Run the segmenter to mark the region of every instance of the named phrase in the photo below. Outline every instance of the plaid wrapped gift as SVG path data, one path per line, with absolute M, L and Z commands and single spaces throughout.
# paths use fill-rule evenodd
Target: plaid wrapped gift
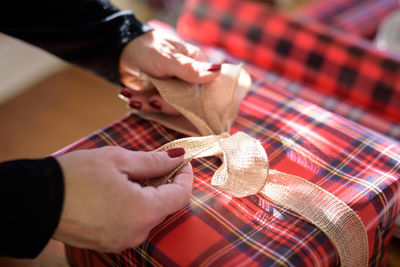
M 400 146 L 389 141 L 309 102 L 294 97 L 285 90 L 262 79 L 255 78 L 251 92 L 242 104 L 231 133 L 242 131 L 260 140 L 268 155 L 271 168 L 302 177 L 332 193 L 349 205 L 360 217 L 367 229 L 369 245 L 370 266 L 379 266 L 385 263 L 387 246 L 393 233 L 394 219 L 399 212 Z M 210 179 L 220 162 L 216 157 L 192 160 L 195 178 L 190 204 L 168 218 L 151 232 L 147 240 L 142 245 L 117 254 L 103 253 L 67 246 L 67 253 L 72 266 L 196 266 L 200 265 L 217 266 L 259 265 L 268 266 L 339 266 L 338 256 L 332 244 L 324 233 L 299 215 L 273 203 L 259 194 L 243 198 L 236 198 L 211 186 Z M 109 145 L 118 145 L 132 150 L 149 151 L 171 141 L 185 136 L 153 122 L 132 115 L 122 119 L 61 151 L 57 155 L 79 149 L 87 149 Z
M 304 14 L 305 17 L 312 18 L 318 21 L 325 23 L 331 23 L 334 17 L 341 13 L 369 0 L 324 0 L 322 1 L 312 1 L 308 4 L 306 4 L 300 9 L 300 13 Z
M 355 107 L 344 101 L 340 101 L 337 97 L 324 94 L 318 91 L 312 89 L 298 82 L 291 80 L 271 71 L 267 71 L 248 62 L 247 68 L 255 79 L 255 81 L 266 81 L 284 89 L 293 97 L 298 97 L 302 99 L 318 105 L 325 109 L 355 122 L 361 126 L 364 126 L 377 132 L 384 135 L 383 139 L 389 137 L 395 142 L 400 142 L 400 125 L 368 112 L 366 110 Z M 228 54 L 222 49 L 213 47 L 205 46 L 200 43 L 196 43 L 197 46 L 201 47 L 206 56 L 215 63 L 220 63 L 227 62 L 235 64 L 238 64 L 242 61 Z M 168 28 L 165 24 L 162 29 L 168 30 Z
M 252 72 L 254 77 L 257 76 L 261 80 L 265 80 L 287 90 L 290 93 L 291 97 L 297 97 L 309 101 L 322 107 L 327 110 L 344 117 L 355 122 L 361 126 L 367 127 L 384 135 L 384 138 L 392 138 L 394 142 L 400 143 L 400 125 L 396 123 L 388 121 L 383 118 L 351 105 L 347 102 L 341 101 L 337 98 L 333 96 L 327 96 L 318 91 L 313 90 L 301 84 L 278 75 L 274 73 L 263 71 L 256 67 L 252 67 L 255 69 Z
M 308 19 L 312 18 L 340 29 L 345 30 L 366 38 L 373 39 L 382 20 L 390 13 L 400 7 L 400 2 L 397 0 L 376 0 L 362 1 L 358 3 L 354 3 L 345 8 L 328 9 L 338 4 L 337 0 L 320 1 L 313 6 L 307 8 L 299 11 Z M 321 15 L 326 13 L 326 11 L 330 12 L 329 16 L 322 17 Z M 336 10 L 336 14 L 332 13 Z
M 400 59 L 388 55 L 378 50 L 369 42 L 356 36 L 333 30 L 321 24 L 302 21 L 290 18 L 278 13 L 264 5 L 252 2 L 236 0 L 223 0 L 219 1 L 203 0 L 189 0 L 178 24 L 178 33 L 185 38 L 225 48 L 229 53 L 253 63 L 265 69 L 299 82 L 326 95 L 334 96 L 342 101 L 346 101 L 351 105 L 368 111 L 393 122 L 400 122 Z

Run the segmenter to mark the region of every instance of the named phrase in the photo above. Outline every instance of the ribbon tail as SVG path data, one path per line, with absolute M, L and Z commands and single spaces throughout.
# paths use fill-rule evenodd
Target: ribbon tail
M 222 153 L 221 148 L 218 141 L 223 138 L 230 136 L 227 134 L 223 134 L 219 135 L 213 135 L 201 137 L 192 137 L 184 138 L 172 141 L 156 149 L 155 151 L 166 151 L 170 149 L 175 148 L 181 147 L 185 149 L 184 161 L 176 168 L 172 172 L 167 175 L 160 177 L 154 178 L 146 181 L 141 185 L 148 186 L 148 185 L 157 187 L 168 182 L 179 170 L 193 159 L 202 157 L 213 156 L 217 155 Z
M 368 266 L 368 237 L 364 226 L 358 215 L 344 202 L 332 194 L 308 181 L 297 176 L 291 175 L 274 170 L 271 170 L 266 184 L 261 192 L 264 195 L 275 203 L 299 214 L 315 225 L 325 233 L 337 249 L 341 262 L 341 266 Z

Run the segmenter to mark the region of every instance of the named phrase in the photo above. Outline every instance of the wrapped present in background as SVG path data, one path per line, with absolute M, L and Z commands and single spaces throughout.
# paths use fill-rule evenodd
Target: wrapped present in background
M 380 51 L 370 42 L 351 34 L 335 31 L 325 25 L 314 22 L 307 22 L 287 17 L 264 5 L 248 1 L 232 0 L 213 1 L 201 0 L 189 0 L 178 23 L 178 33 L 185 38 L 225 48 L 229 52 L 240 58 L 305 85 L 328 96 L 333 96 L 354 106 L 365 110 L 394 123 L 400 121 L 400 59 Z
M 400 2 L 397 0 L 354 0 L 350 1 L 338 0 L 326 0 L 313 3 L 299 9 L 297 14 L 308 20 L 313 19 L 333 27 L 347 31 L 365 38 L 372 39 L 375 37 L 379 26 L 383 19 L 389 14 L 400 7 Z
M 360 4 L 361 4 L 369 0 L 325 0 L 323 1 L 312 1 L 304 5 L 300 8 L 298 12 L 306 17 L 312 18 L 318 21 L 325 23 L 331 23 L 335 16 L 353 8 Z

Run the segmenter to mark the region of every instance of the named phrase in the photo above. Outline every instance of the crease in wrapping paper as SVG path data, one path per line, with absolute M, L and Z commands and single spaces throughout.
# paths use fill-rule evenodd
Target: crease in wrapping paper
M 185 150 L 184 163 L 168 176 L 150 180 L 148 184 L 157 186 L 167 182 L 175 173 L 180 168 L 192 159 L 209 156 L 218 156 L 222 161 L 222 165 L 215 171 L 210 184 L 236 197 L 243 197 L 254 194 L 260 193 L 275 203 L 299 214 L 312 223 L 326 234 L 337 249 L 342 266 L 368 266 L 368 240 L 366 230 L 360 218 L 346 203 L 327 191 L 300 177 L 269 169 L 267 154 L 259 141 L 243 132 L 230 135 L 230 129 L 239 110 L 240 104 L 250 89 L 251 83 L 251 78 L 241 65 L 223 64 L 219 77 L 212 84 L 202 85 L 200 89 L 195 85 L 176 79 L 158 79 L 141 74 L 141 79 L 156 88 L 164 100 L 179 111 L 181 115 L 175 116 L 137 112 L 138 115 L 146 119 L 155 121 L 167 127 L 193 137 L 185 138 L 171 141 L 156 150 L 162 151 L 182 146 Z M 142 90 L 150 89 L 143 86 Z

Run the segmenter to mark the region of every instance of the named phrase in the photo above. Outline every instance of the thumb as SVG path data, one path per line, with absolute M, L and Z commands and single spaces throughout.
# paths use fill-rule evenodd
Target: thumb
M 165 65 L 168 75 L 174 76 L 191 83 L 196 83 L 203 84 L 212 82 L 220 74 L 221 64 L 212 64 L 207 62 L 197 61 L 197 60 L 182 54 L 175 54 L 173 58 L 167 61 Z
M 164 152 L 158 152 L 154 151 L 148 152 L 138 152 L 126 150 L 126 154 L 123 161 L 119 165 L 119 169 L 124 173 L 128 175 L 130 179 L 146 179 L 153 178 L 169 174 L 183 162 L 185 151 L 183 148 L 174 148 Z
M 151 203 L 162 203 L 161 208 L 157 213 L 161 215 L 166 216 L 179 210 L 185 206 L 189 202 L 192 190 L 193 177 L 193 173 L 192 168 L 190 164 L 187 164 L 177 172 L 174 177 L 172 183 L 165 184 L 160 186 L 156 188 L 152 187 L 144 187 L 143 189 L 147 194 L 150 198 Z

